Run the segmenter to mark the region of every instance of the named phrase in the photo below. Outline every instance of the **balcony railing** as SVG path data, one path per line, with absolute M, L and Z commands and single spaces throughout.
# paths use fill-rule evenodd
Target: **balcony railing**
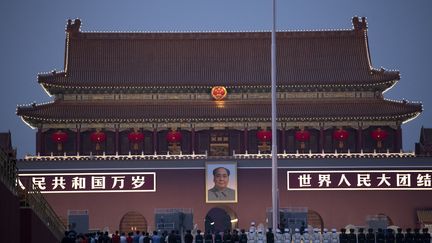
M 70 154 L 42 156 L 38 155 L 34 156 L 25 156 L 24 161 L 49 161 L 94 160 L 200 160 L 210 158 L 217 158 L 250 159 L 271 159 L 271 153 L 249 153 L 239 154 L 234 151 L 232 155 L 226 156 L 214 156 L 208 155 L 207 151 L 203 154 L 194 154 L 196 153 L 188 154 L 169 154 L 171 153 L 163 154 L 144 155 L 146 154 L 108 155 L 104 154 L 100 155 L 70 155 Z M 277 155 L 279 159 L 326 159 L 330 158 L 335 159 L 342 158 L 340 159 L 355 158 L 409 158 L 416 157 L 415 152 L 406 152 L 392 153 L 388 151 L 387 152 L 351 153 L 350 151 L 342 153 L 337 151 L 333 153 L 311 153 L 313 152 L 305 153 L 280 153 Z

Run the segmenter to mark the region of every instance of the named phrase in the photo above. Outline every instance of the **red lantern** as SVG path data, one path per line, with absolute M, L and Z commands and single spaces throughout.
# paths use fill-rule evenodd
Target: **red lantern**
M 388 137 L 388 133 L 384 130 L 380 129 L 382 128 L 377 128 L 376 130 L 372 131 L 371 135 L 373 139 L 377 141 L 377 147 L 380 148 L 382 147 L 382 141 L 386 139 Z
M 135 131 L 128 134 L 128 139 L 132 144 L 133 142 L 133 148 L 134 150 L 138 150 L 138 143 L 142 142 L 144 139 L 144 134 L 140 132 L 136 131 Z
M 305 142 L 309 141 L 310 137 L 310 132 L 306 131 L 303 129 L 299 130 L 301 131 L 296 131 L 295 135 L 295 139 L 299 142 L 300 142 L 300 148 L 303 149 L 305 148 Z
M 181 133 L 178 131 L 169 131 L 166 136 L 167 141 L 171 143 L 177 143 L 181 141 L 182 137 Z
M 349 138 L 349 134 L 348 131 L 347 131 L 342 128 L 338 129 L 339 130 L 334 131 L 333 136 L 334 139 L 339 142 L 339 148 L 343 148 L 344 144 L 344 140 L 345 141 Z
M 105 133 L 98 130 L 94 132 L 90 135 L 90 140 L 95 143 L 96 143 L 96 150 L 100 150 L 100 143 L 104 142 L 106 139 L 106 135 Z
M 68 134 L 60 130 L 58 130 L 58 131 L 52 134 L 51 138 L 53 142 L 57 143 L 57 150 L 60 151 L 63 149 L 62 146 L 63 143 L 67 141 L 68 137 Z
M 216 86 L 212 88 L 211 93 L 212 97 L 216 100 L 223 100 L 227 95 L 227 91 L 225 87 L 223 86 Z
M 257 137 L 260 141 L 264 143 L 270 141 L 272 138 L 272 132 L 268 130 L 261 130 L 257 132 Z

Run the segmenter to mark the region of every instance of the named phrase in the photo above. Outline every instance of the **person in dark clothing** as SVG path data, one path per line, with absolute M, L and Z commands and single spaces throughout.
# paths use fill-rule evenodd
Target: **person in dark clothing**
M 247 243 L 248 239 L 247 238 L 247 234 L 245 233 L 245 229 L 243 229 L 242 228 L 241 233 L 239 237 L 239 243 Z
M 240 239 L 239 240 L 239 235 L 237 230 L 233 230 L 232 238 L 232 242 L 235 243 L 239 243 Z
M 371 227 L 370 229 L 369 227 L 368 232 L 366 235 L 366 242 L 369 243 L 375 243 L 375 236 L 374 231 Z
M 387 234 L 385 236 L 385 242 L 388 243 L 395 243 L 395 238 L 394 231 L 391 229 L 387 229 Z
M 272 231 L 272 228 L 269 228 L 267 233 L 266 234 L 266 242 L 269 243 L 274 243 L 274 235 Z
M 222 237 L 220 233 L 219 232 L 215 234 L 214 241 L 216 243 L 222 243 Z
M 182 243 L 182 241 L 180 233 L 177 229 L 175 232 L 175 235 L 176 243 Z
M 376 243 L 385 243 L 385 237 L 383 229 L 379 228 L 378 229 L 376 236 Z
M 202 235 L 201 234 L 201 230 L 197 230 L 197 233 L 195 237 L 195 243 L 204 243 L 204 239 Z
M 406 232 L 404 240 L 405 243 L 414 243 L 414 236 L 412 232 L 412 229 L 411 228 L 407 228 L 406 231 Z
M 422 242 L 425 243 L 430 243 L 431 241 L 431 236 L 428 231 L 428 228 L 423 228 L 422 231 Z
M 192 243 L 193 241 L 193 237 L 190 230 L 187 230 L 185 235 L 184 238 L 184 242 L 187 243 Z
M 342 243 L 348 243 L 348 235 L 346 234 L 346 230 L 347 229 L 343 228 L 340 230 L 341 232 L 339 236 L 339 242 Z
M 168 232 L 166 231 L 164 231 L 161 236 L 160 243 L 167 243 L 166 240 L 167 235 L 168 237 Z
M 355 231 L 352 227 L 349 231 L 351 232 L 347 235 L 348 243 L 356 243 L 357 241 L 357 234 L 356 236 Z
M 230 230 L 226 230 L 223 236 L 223 243 L 232 243 L 232 236 L 230 232 Z
M 176 239 L 176 235 L 174 230 L 172 231 L 171 232 L 168 237 L 168 243 L 177 243 Z
M 414 231 L 414 242 L 417 243 L 422 243 L 423 238 L 421 234 L 420 235 L 420 230 L 419 228 L 415 228 Z
M 395 238 L 396 239 L 396 243 L 403 243 L 404 241 L 404 234 L 402 233 L 402 229 L 400 228 L 398 228 L 397 231 Z
M 213 243 L 213 237 L 210 231 L 207 231 L 204 237 L 205 241 L 205 243 Z
M 357 238 L 357 242 L 360 243 L 366 243 L 366 236 L 364 232 L 364 229 L 363 228 L 359 228 L 358 231 Z
M 143 240 L 143 243 L 150 243 L 151 242 L 151 238 L 148 232 L 147 233 L 146 231 L 145 236 Z

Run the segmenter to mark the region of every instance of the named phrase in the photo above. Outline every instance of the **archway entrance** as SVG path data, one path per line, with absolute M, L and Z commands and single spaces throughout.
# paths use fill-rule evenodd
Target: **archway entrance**
M 121 232 L 125 232 L 126 234 L 129 232 L 133 232 L 137 230 L 142 231 L 147 231 L 147 221 L 144 216 L 139 213 L 134 211 L 130 211 L 125 214 L 120 221 L 119 230 Z
M 313 228 L 317 228 L 321 230 L 322 231 L 324 227 L 324 223 L 322 218 L 320 214 L 317 212 L 313 210 L 308 210 L 307 219 L 308 217 L 308 225 L 312 226 Z
M 224 206 L 220 206 L 210 209 L 208 212 L 205 219 L 205 231 L 207 232 L 209 231 L 213 233 L 221 232 L 225 232 L 226 230 L 230 230 L 238 227 L 238 219 L 236 214 L 231 208 Z

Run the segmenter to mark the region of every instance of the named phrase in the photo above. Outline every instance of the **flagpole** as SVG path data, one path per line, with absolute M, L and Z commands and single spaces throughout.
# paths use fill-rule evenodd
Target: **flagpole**
M 279 216 L 278 190 L 278 184 L 277 145 L 277 134 L 276 111 L 276 0 L 272 0 L 272 23 L 271 46 L 271 106 L 271 110 L 272 118 L 271 116 L 272 138 L 272 200 L 272 226 L 275 233 L 278 226 Z

